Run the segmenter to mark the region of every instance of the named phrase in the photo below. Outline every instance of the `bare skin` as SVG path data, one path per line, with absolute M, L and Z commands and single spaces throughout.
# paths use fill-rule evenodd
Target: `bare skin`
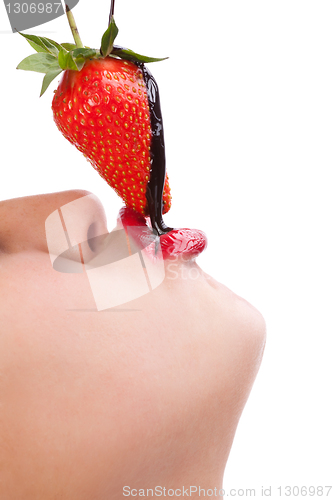
M 45 235 L 45 221 L 49 214 L 63 205 L 88 194 L 83 191 L 69 191 L 0 202 L 0 496 L 2 500 L 107 500 L 124 498 L 123 487 L 146 490 L 159 485 L 175 489 L 195 485 L 208 489 L 221 488 L 224 471 L 238 422 L 259 368 L 265 344 L 265 321 L 254 307 L 203 272 L 194 261 L 166 261 L 166 275 L 162 284 L 148 294 L 115 308 L 97 312 L 86 274 L 66 274 L 55 271 L 51 265 Z M 95 208 L 101 230 L 106 229 L 105 213 L 97 200 Z M 87 231 L 91 223 L 89 212 L 84 226 Z

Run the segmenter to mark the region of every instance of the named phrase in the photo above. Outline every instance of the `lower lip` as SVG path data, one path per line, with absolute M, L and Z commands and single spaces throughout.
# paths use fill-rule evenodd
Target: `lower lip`
M 185 260 L 193 259 L 205 250 L 207 246 L 207 236 L 203 231 L 196 229 L 182 228 L 178 228 L 160 236 L 160 242 L 164 260 L 165 259 L 171 259 L 180 257 Z M 134 226 L 147 228 L 147 223 L 145 218 L 140 214 L 127 207 L 123 207 L 118 214 L 123 226 Z
M 183 229 L 175 229 L 165 234 L 160 236 L 160 241 L 164 259 L 168 259 L 182 256 L 181 257 L 185 260 L 193 259 L 198 256 L 207 246 L 207 237 L 203 231 L 195 229 L 181 228 Z

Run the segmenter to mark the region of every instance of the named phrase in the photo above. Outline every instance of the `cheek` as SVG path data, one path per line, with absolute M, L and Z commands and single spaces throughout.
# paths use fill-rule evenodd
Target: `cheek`
M 88 313 L 84 318 L 77 313 L 52 315 L 49 309 L 49 320 L 37 313 L 24 323 L 20 321 L 19 326 L 1 347 L 0 361 L 1 371 L 6 375 L 0 380 L 1 408 L 0 443 L 5 439 L 7 446 L 0 451 L 0 463 L 6 463 L 4 475 L 9 492 L 18 498 L 38 498 L 40 490 L 45 491 L 45 498 L 53 497 L 55 491 L 66 492 L 69 498 L 102 498 L 111 474 L 114 478 L 127 471 L 131 460 L 135 465 L 139 451 L 145 448 L 142 435 L 148 436 L 151 430 L 149 421 L 158 427 L 158 420 L 152 418 L 148 402 L 152 400 L 151 389 L 156 383 L 157 357 L 139 353 L 139 349 L 131 347 L 131 339 L 126 346 L 118 341 L 110 320 L 98 320 Z M 142 383 L 142 372 L 154 375 L 153 382 Z M 18 488 L 25 486 L 32 488 L 31 497 Z M 153 399 L 159 400 L 160 391 L 155 388 Z
M 15 359 L 16 369 L 20 365 L 19 374 L 10 369 L 6 370 L 6 382 L 0 384 L 0 389 L 2 401 L 0 443 L 5 441 L 6 446 L 1 446 L 0 463 L 5 464 L 3 468 L 2 485 L 14 498 L 38 498 L 41 490 L 45 493 L 44 498 L 53 498 L 54 491 L 67 492 L 69 498 L 84 498 L 87 489 L 92 496 L 95 489 L 100 487 L 107 476 L 106 463 L 110 467 L 106 438 L 107 434 L 105 427 L 100 425 L 100 416 L 105 414 L 102 404 L 96 407 L 95 400 L 100 396 L 98 385 L 92 389 L 86 382 L 87 373 L 93 381 L 94 375 L 86 364 L 86 370 L 82 370 L 84 363 L 78 355 L 71 359 L 68 350 L 64 348 L 61 355 L 53 345 L 45 353 L 45 344 L 34 349 L 25 348 L 25 357 L 18 353 Z M 92 420 L 91 415 L 97 417 Z
M 41 490 L 45 493 L 44 498 L 53 498 L 55 491 L 67 492 L 69 498 L 86 498 L 84 488 L 92 490 L 90 498 L 108 476 L 104 467 L 106 443 L 104 396 L 106 391 L 98 361 L 103 346 L 93 349 L 94 343 L 85 342 L 86 337 L 95 338 L 96 328 L 94 318 L 87 322 L 87 315 L 95 306 L 90 301 L 90 289 L 85 275 L 68 275 L 55 272 L 46 257 L 26 254 L 6 261 L 5 272 L 1 278 L 0 297 L 3 306 L 0 310 L 1 335 L 0 341 L 0 463 L 3 491 L 8 491 L 8 498 L 39 498 Z M 97 485 L 90 485 L 91 480 L 99 475 L 99 466 L 105 477 L 100 477 Z M 105 421 L 97 422 L 100 414 Z
M 75 274 L 58 272 L 53 269 L 48 253 L 32 251 L 3 256 L 0 261 L 1 268 L 0 291 L 0 298 L 2 306 L 0 310 L 0 318 L 13 329 L 16 325 L 18 329 L 38 330 L 55 325 L 54 320 L 65 311 L 96 309 L 88 279 L 84 272 Z

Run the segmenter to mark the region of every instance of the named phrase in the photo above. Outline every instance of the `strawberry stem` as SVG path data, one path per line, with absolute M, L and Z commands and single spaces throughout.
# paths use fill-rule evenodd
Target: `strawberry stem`
M 84 46 L 81 40 L 76 23 L 73 15 L 70 9 L 66 3 L 66 14 L 72 33 L 77 48 L 84 48 Z
M 109 17 L 109 26 L 111 22 L 114 15 L 114 8 L 115 0 L 111 0 L 110 14 Z

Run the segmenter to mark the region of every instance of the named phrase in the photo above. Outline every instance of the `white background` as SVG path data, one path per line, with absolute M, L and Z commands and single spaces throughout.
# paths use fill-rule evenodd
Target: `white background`
M 266 318 L 268 334 L 266 350 L 261 369 L 240 423 L 225 474 L 225 488 L 256 488 L 257 496 L 261 496 L 261 486 L 272 487 L 272 498 L 278 498 L 278 485 L 333 485 L 332 443 L 332 273 L 333 53 L 333 4 L 331 0 L 237 0 L 200 2 L 192 0 L 117 0 L 115 17 L 120 31 L 117 43 L 144 54 L 171 59 L 149 66 L 159 84 L 164 118 L 168 168 L 173 198 L 172 210 L 165 218 L 167 224 L 178 227 L 194 227 L 206 230 L 210 247 L 197 261 L 206 271 L 257 307 Z M 87 189 L 99 196 L 107 211 L 111 229 L 122 203 L 73 146 L 65 141 L 54 125 L 50 106 L 56 81 L 43 97 L 38 98 L 43 75 L 15 70 L 19 61 L 33 52 L 26 41 L 11 32 L 3 3 L 0 7 L 1 72 L 0 85 L 1 148 L 0 199 L 78 188 Z M 84 44 L 97 48 L 108 21 L 109 1 L 80 0 L 74 12 Z M 59 42 L 72 41 L 65 16 L 28 32 L 54 38 Z

